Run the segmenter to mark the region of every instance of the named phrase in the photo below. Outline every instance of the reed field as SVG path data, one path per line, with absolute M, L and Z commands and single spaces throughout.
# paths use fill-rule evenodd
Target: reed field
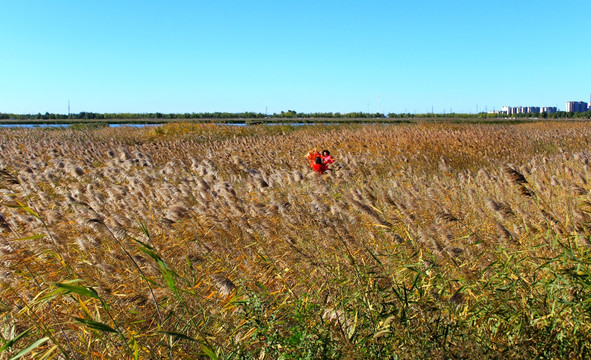
M 591 357 L 591 155 L 589 122 L 539 122 L 520 124 L 448 124 L 426 123 L 393 125 L 225 126 L 177 123 L 141 128 L 0 129 L 0 359 L 503 359 L 507 358 L 582 359 Z M 330 150 L 336 161 L 331 171 L 323 175 L 312 172 L 305 156 L 313 148 Z

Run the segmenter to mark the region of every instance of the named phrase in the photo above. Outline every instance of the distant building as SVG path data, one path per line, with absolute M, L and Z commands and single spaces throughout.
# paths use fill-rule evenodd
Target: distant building
M 503 106 L 499 112 L 501 114 L 509 115 L 518 114 L 530 114 L 539 113 L 545 111 L 541 109 L 554 109 L 554 111 L 552 112 L 556 112 L 556 108 L 545 107 L 531 106 L 519 106 L 517 107 Z
M 541 113 L 555 113 L 557 112 L 557 108 L 555 107 L 541 107 L 540 110 Z
M 588 111 L 588 105 L 586 102 L 580 101 L 569 101 L 567 102 L 566 103 L 566 111 L 569 112 L 584 112 Z

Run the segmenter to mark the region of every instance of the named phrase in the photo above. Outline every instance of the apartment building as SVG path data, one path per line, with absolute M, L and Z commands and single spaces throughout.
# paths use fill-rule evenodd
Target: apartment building
M 584 112 L 588 111 L 588 105 L 586 102 L 582 101 L 569 101 L 567 102 L 566 103 L 566 111 L 569 112 Z

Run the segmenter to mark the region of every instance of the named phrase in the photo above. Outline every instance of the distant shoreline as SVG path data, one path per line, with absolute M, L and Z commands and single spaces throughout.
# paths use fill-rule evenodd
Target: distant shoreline
M 26 120 L 4 119 L 0 120 L 0 124 L 5 125 L 49 125 L 100 124 L 157 124 L 180 123 L 207 124 L 243 124 L 248 125 L 271 124 L 282 124 L 286 125 L 295 124 L 299 125 L 312 124 L 407 124 L 427 122 L 438 123 L 463 123 L 510 124 L 536 122 L 589 121 L 589 119 L 583 119 L 561 118 L 554 119 L 532 118 L 467 118 L 463 117 L 453 118 L 423 117 L 421 118 L 307 118 L 268 118 L 264 119 L 258 118 L 204 119 L 93 119 L 56 119 Z

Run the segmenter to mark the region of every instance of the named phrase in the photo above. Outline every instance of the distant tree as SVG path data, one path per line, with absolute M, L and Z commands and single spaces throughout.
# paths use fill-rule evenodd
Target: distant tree
M 280 117 L 291 118 L 293 118 L 297 116 L 297 112 L 294 110 L 288 110 L 287 112 L 281 111 Z

